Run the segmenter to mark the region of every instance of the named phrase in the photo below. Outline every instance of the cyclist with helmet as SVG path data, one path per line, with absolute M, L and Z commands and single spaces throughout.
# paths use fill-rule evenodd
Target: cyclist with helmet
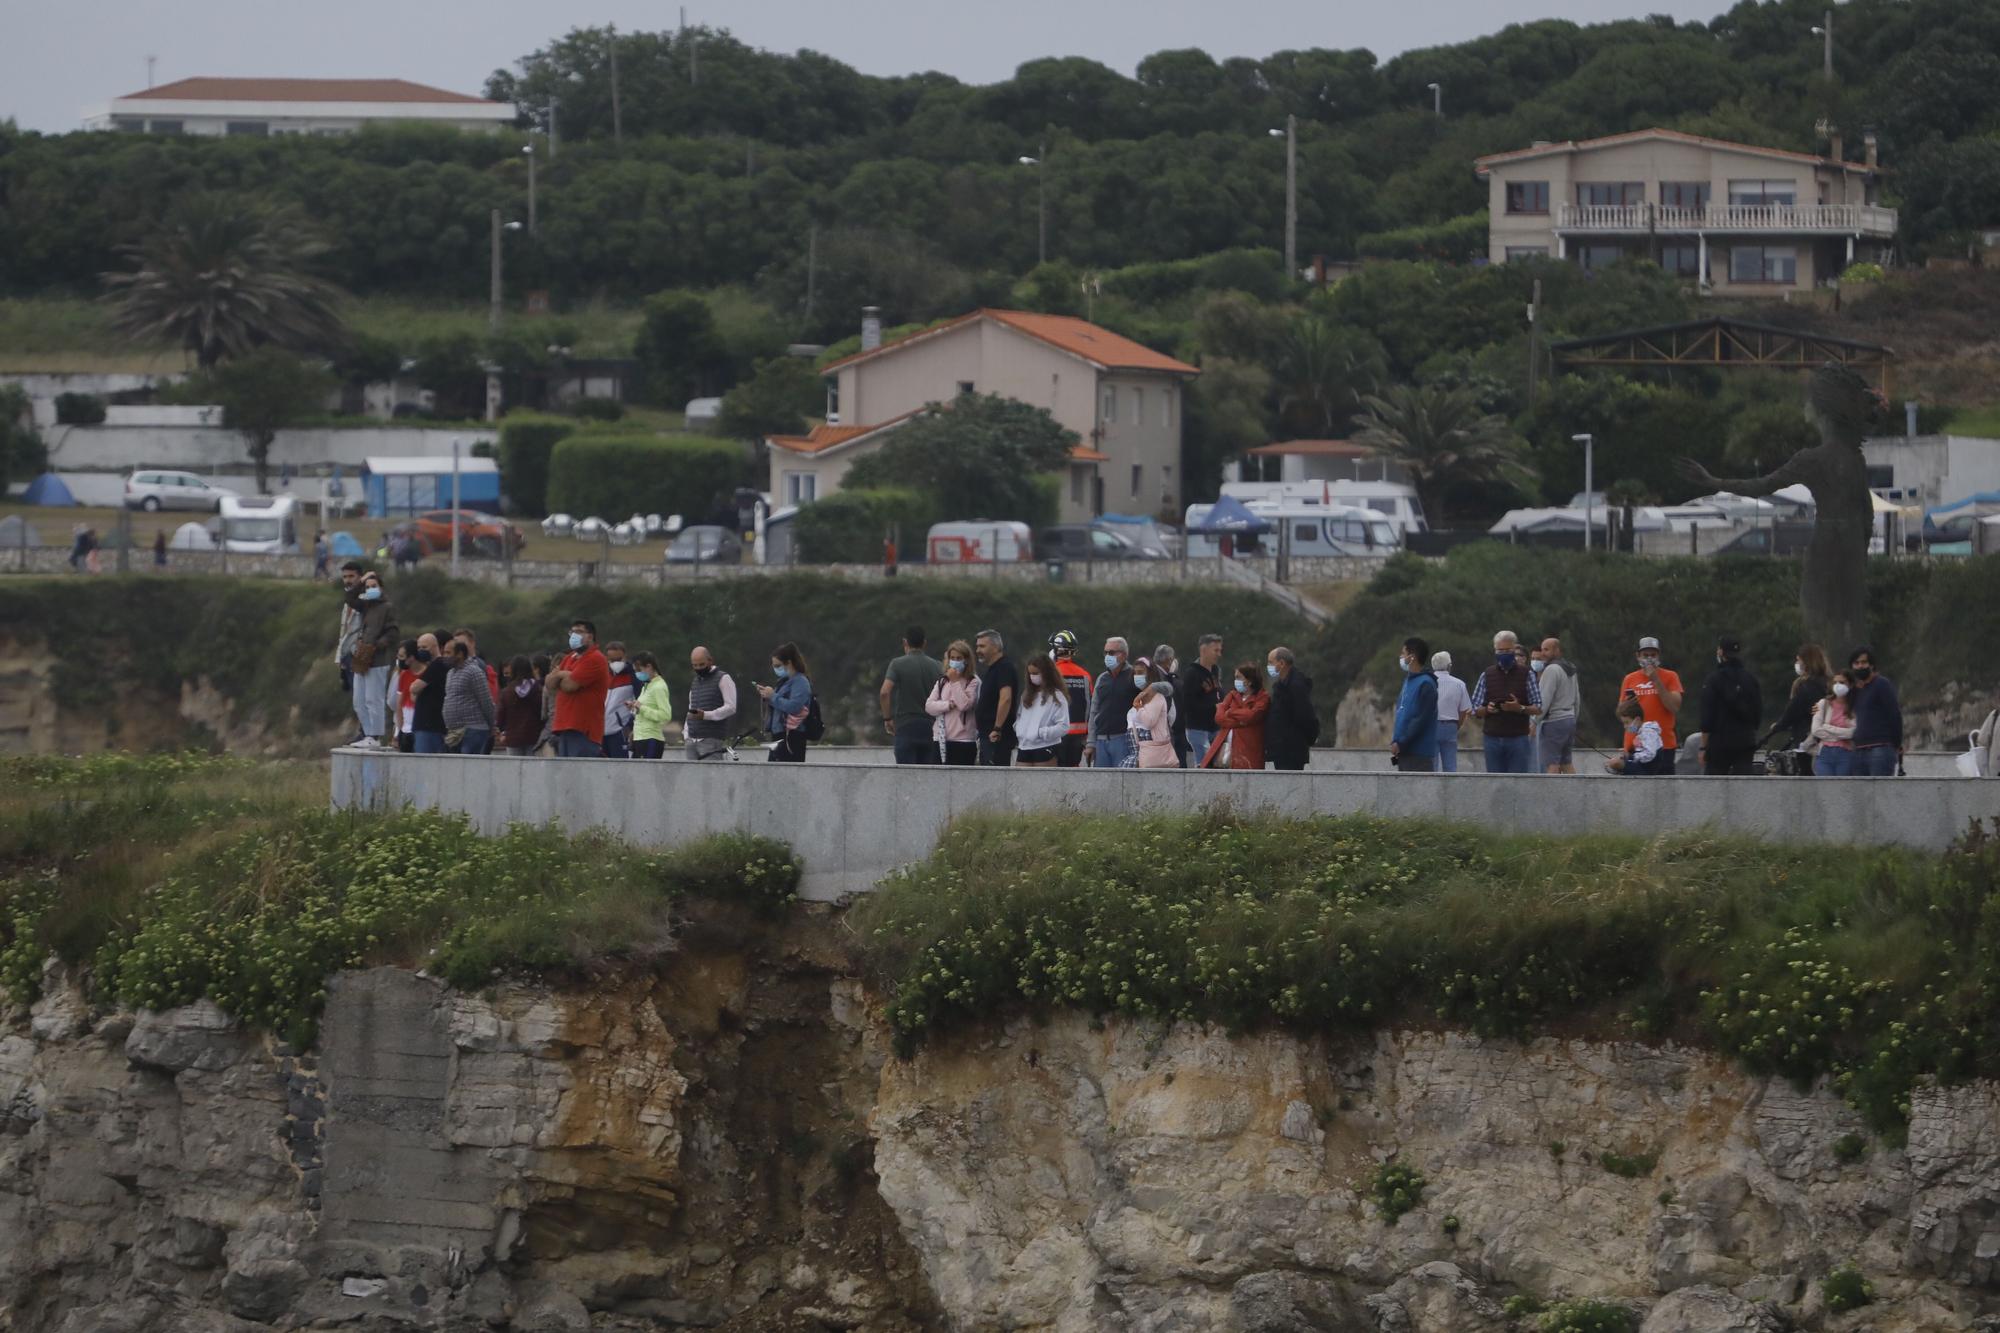
M 1048 648 L 1068 701 L 1070 725 L 1060 747 L 1059 762 L 1061 767 L 1080 767 L 1086 738 L 1094 685 L 1092 673 L 1074 661 L 1074 652 L 1080 640 L 1072 630 L 1063 629 L 1048 637 Z

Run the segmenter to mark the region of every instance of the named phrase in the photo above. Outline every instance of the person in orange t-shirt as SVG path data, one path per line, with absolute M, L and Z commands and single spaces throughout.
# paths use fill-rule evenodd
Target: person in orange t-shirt
M 572 622 L 569 638 L 570 651 L 545 680 L 545 688 L 557 692 L 551 731 L 558 758 L 603 757 L 604 702 L 611 676 L 607 660 L 597 647 L 594 623 L 584 620 Z
M 1637 654 L 1638 669 L 1628 674 L 1621 683 L 1620 699 L 1634 698 L 1640 705 L 1644 721 L 1659 725 L 1662 742 L 1660 753 L 1648 768 L 1649 772 L 1665 775 L 1673 774 L 1677 750 L 1675 719 L 1682 705 L 1684 694 L 1681 679 L 1675 671 L 1661 667 L 1660 640 L 1651 636 L 1640 639 Z M 1628 732 L 1625 738 L 1625 750 L 1633 749 L 1634 735 Z

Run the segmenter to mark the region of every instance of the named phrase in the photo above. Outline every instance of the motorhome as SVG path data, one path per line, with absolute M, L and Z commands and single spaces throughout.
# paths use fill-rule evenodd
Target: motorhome
M 293 496 L 246 496 L 224 495 L 219 502 L 224 549 L 233 553 L 296 554 L 300 552 L 297 509 L 298 503 Z
M 1232 542 L 1233 551 L 1238 555 L 1276 551 L 1282 541 L 1289 556 L 1375 556 L 1392 554 L 1402 548 L 1402 531 L 1389 515 L 1360 506 L 1322 503 L 1317 499 L 1270 498 L 1242 500 L 1249 512 L 1271 524 L 1271 531 L 1258 537 L 1254 553 L 1242 538 Z M 1186 509 L 1188 557 L 1214 556 L 1219 548 L 1217 534 L 1197 532 L 1212 506 L 1200 503 Z
M 1390 519 L 1404 535 L 1428 531 L 1427 519 L 1417 491 L 1408 485 L 1386 480 L 1325 479 L 1321 480 L 1273 482 L 1224 482 L 1220 492 L 1253 506 L 1256 500 L 1363 508 Z
M 930 527 L 927 536 L 927 559 L 932 564 L 982 564 L 1028 562 L 1034 558 L 1031 530 L 1025 522 L 979 520 L 941 523 Z

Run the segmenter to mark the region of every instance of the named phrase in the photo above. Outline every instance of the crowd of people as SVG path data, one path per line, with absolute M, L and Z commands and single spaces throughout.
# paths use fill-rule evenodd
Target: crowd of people
M 881 722 L 897 763 L 1036 767 L 1305 769 L 1321 731 L 1309 677 L 1285 645 L 1226 668 L 1223 636 L 1203 633 L 1187 660 L 1166 642 L 1138 655 L 1123 635 L 1104 638 L 1100 668 L 1077 661 L 1082 640 L 1066 628 L 1018 662 L 996 628 L 951 641 L 934 657 L 922 626 L 908 627 L 876 693 Z M 469 626 L 404 636 L 380 575 L 351 560 L 340 571 L 343 600 L 336 654 L 360 729 L 351 745 L 409 752 L 661 759 L 676 731 L 686 759 L 721 758 L 747 735 L 758 734 L 772 762 L 801 762 L 825 733 L 820 698 L 800 646 L 781 642 L 769 655 L 770 682 L 754 684 L 756 714 L 746 714 L 735 679 L 704 645 L 693 648 L 680 716 L 656 655 L 599 639 L 595 623 L 576 619 L 558 651 L 489 664 Z M 1781 771 L 1829 776 L 1888 776 L 1900 771 L 1903 718 L 1894 682 L 1876 672 L 1872 651 L 1857 647 L 1838 673 L 1816 643 L 1800 647 L 1784 708 L 1767 730 L 1761 689 L 1736 636 L 1723 635 L 1691 708 L 1681 674 L 1663 664 L 1661 641 L 1642 637 L 1617 693 L 1623 743 L 1604 765 L 1621 776 L 1748 775 L 1775 740 Z M 1395 711 L 1388 761 L 1402 772 L 1454 772 L 1476 720 L 1485 772 L 1573 774 L 1583 682 L 1557 637 L 1526 650 L 1512 630 L 1494 634 L 1492 658 L 1462 681 L 1450 655 L 1413 636 L 1400 646 L 1403 683 Z

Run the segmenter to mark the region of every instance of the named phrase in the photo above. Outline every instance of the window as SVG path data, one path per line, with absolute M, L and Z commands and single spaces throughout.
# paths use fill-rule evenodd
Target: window
M 790 472 L 785 474 L 785 498 L 788 503 L 795 504 L 810 502 L 816 499 L 816 473 L 807 473 Z
M 1367 499 L 1364 506 L 1373 511 L 1393 515 L 1396 511 L 1396 502 L 1391 499 Z
M 112 127 L 115 131 L 129 133 L 140 133 L 146 130 L 146 122 L 142 117 L 114 116 L 112 120 Z
M 172 134 L 177 135 L 183 133 L 183 121 L 176 119 L 168 120 L 156 119 L 149 122 L 149 131 L 155 134 Z
M 1510 246 L 1505 248 L 1505 261 L 1509 263 L 1538 258 L 1546 258 L 1548 254 L 1548 248 L 1544 246 Z
M 1703 210 L 1707 208 L 1710 196 L 1710 183 L 1705 181 L 1663 181 L 1660 186 L 1660 202 L 1663 207 L 1678 209 Z
M 1577 203 L 1581 205 L 1610 206 L 1635 205 L 1644 202 L 1644 186 L 1642 182 L 1581 182 L 1576 185 Z
M 242 136 L 265 137 L 269 134 L 269 122 L 259 121 L 228 121 L 224 129 L 227 136 Z
M 1578 262 L 1585 270 L 1594 270 L 1606 267 L 1623 258 L 1625 254 L 1623 247 L 1615 244 L 1587 244 L 1577 247 Z
M 957 387 L 959 396 L 971 396 L 975 391 L 975 381 L 959 381 Z
M 1115 386 L 1105 385 L 1102 391 L 1101 419 L 1105 423 L 1115 423 L 1117 419 L 1117 391 Z
M 1549 210 L 1549 185 L 1547 181 L 1523 181 L 1506 183 L 1506 212 L 1510 214 L 1547 214 Z
M 1086 470 L 1083 466 L 1073 465 L 1069 468 L 1071 485 L 1070 498 L 1073 504 L 1080 505 L 1085 502 L 1084 487 Z
M 1318 526 L 1312 522 L 1299 522 L 1294 524 L 1293 537 L 1293 545 L 1312 544 L 1319 540 L 1319 533 Z
M 1731 180 L 1729 184 L 1729 203 L 1733 206 L 1793 206 L 1796 202 L 1796 183 L 1790 180 Z
M 1134 463 L 1131 470 L 1131 493 L 1133 497 L 1139 496 L 1142 490 L 1143 480 L 1143 465 Z
M 1161 423 L 1163 427 L 1172 428 L 1173 422 L 1174 388 L 1170 385 L 1162 391 L 1162 418 Z
M 1796 248 L 1792 247 L 1762 246 L 1739 246 L 1732 249 L 1730 257 L 1730 278 L 1733 283 L 1797 284 Z
M 1660 261 L 1662 267 L 1667 273 L 1677 276 L 1699 278 L 1705 276 L 1700 272 L 1701 254 L 1699 245 L 1670 244 L 1662 246 Z
M 1114 534 L 1098 529 L 1091 529 L 1089 533 L 1090 543 L 1094 554 L 1114 558 L 1122 553 L 1125 543 Z
M 825 418 L 830 424 L 839 422 L 840 399 L 838 377 L 827 377 L 824 381 L 826 396 Z
M 1132 421 L 1135 426 L 1144 426 L 1144 389 L 1136 386 L 1133 390 L 1133 410 Z

